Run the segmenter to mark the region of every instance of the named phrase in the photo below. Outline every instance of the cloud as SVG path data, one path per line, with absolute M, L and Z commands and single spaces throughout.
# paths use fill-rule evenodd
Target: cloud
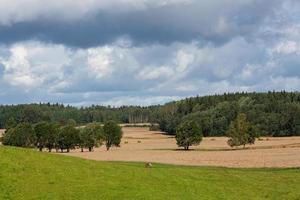
M 174 42 L 189 42 L 193 40 L 200 40 L 217 44 L 226 42 L 234 37 L 252 35 L 254 30 L 259 28 L 268 17 L 274 16 L 276 9 L 282 5 L 282 1 L 276 0 L 268 0 L 264 1 L 254 0 L 226 0 L 222 1 L 216 0 L 207 1 L 203 0 L 170 0 L 166 1 L 150 0 L 138 1 L 140 0 L 108 0 L 98 1 L 90 0 L 82 2 L 78 0 L 72 1 L 68 0 L 58 1 L 58 0 L 43 2 L 39 0 L 28 0 L 12 1 L 2 0 L 0 13 L 0 32 L 1 42 L 7 44 L 25 40 L 38 40 L 75 47 L 86 48 L 109 44 L 118 39 L 123 37 L 127 37 L 132 41 L 134 45 L 142 45 L 156 43 L 170 44 Z
M 167 0 L 163 1 L 149 0 L 139 1 L 135 0 L 87 1 L 55 1 L 43 2 L 35 0 L 5 1 L 0 0 L 0 4 L 5 6 L 0 8 L 0 103 L 59 102 L 80 106 L 94 104 L 112 105 L 133 104 L 147 105 L 165 102 L 189 96 L 213 94 L 226 92 L 279 90 L 300 91 L 300 58 L 300 30 L 300 7 L 299 2 L 294 0 L 281 1 L 235 0 L 211 1 L 197 0 Z M 121 9 L 114 9 L 117 4 Z
M 160 67 L 150 67 L 146 68 L 139 72 L 139 73 L 137 77 L 138 79 L 147 80 L 154 80 L 162 77 L 167 78 L 172 78 L 170 77 L 174 75 L 174 70 L 173 72 L 172 68 L 166 66 L 162 66 Z

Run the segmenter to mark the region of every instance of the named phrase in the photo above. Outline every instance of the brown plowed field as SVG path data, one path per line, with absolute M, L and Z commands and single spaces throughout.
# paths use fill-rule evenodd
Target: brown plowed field
M 80 152 L 80 150 L 76 150 L 64 155 L 74 156 L 89 159 L 107 161 L 126 161 L 149 162 L 153 162 L 173 164 L 184 165 L 207 166 L 241 167 L 300 167 L 300 137 L 271 138 L 262 138 L 256 141 L 256 144 L 251 146 L 246 146 L 246 149 L 231 149 L 227 144 L 227 137 L 212 137 L 204 138 L 201 144 L 197 147 L 193 147 L 191 151 L 184 151 L 178 150 L 175 139 L 172 137 L 164 135 L 160 132 L 151 132 L 146 128 L 123 127 L 124 134 L 120 148 L 113 148 L 109 151 L 105 151 L 105 147 L 97 148 L 92 152 Z

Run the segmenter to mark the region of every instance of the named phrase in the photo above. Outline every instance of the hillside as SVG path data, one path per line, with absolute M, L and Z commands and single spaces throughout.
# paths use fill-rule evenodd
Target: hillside
M 0 199 L 201 199 L 295 199 L 300 199 L 300 173 L 299 169 L 239 169 L 200 167 L 186 167 L 156 164 L 151 168 L 145 168 L 143 163 L 103 162 L 92 161 L 44 153 L 40 153 L 33 150 L 0 146 Z
M 123 106 L 118 108 L 93 105 L 88 107 L 80 108 L 58 104 L 39 104 L 17 105 L 7 105 L 0 106 L 0 128 L 4 128 L 11 118 L 17 122 L 25 122 L 34 123 L 44 121 L 57 122 L 64 125 L 69 119 L 73 119 L 79 124 L 84 124 L 92 122 L 104 122 L 111 119 L 121 123 L 159 123 L 161 130 L 169 134 L 174 134 L 177 125 L 185 119 L 189 119 L 195 121 L 201 126 L 204 136 L 224 136 L 229 126 L 230 122 L 234 120 L 239 113 L 245 113 L 249 121 L 256 126 L 261 136 L 296 136 L 300 135 L 300 92 L 284 92 L 250 93 L 226 93 L 221 95 L 201 96 L 187 98 L 180 101 L 176 101 L 161 105 L 145 107 L 135 106 Z

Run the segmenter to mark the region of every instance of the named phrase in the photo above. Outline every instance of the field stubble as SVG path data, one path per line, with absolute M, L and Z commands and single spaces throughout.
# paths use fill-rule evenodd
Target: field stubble
M 274 138 L 270 137 L 261 139 L 256 141 L 255 145 L 246 146 L 246 149 L 233 149 L 228 146 L 226 137 L 205 137 L 198 147 L 193 147 L 191 151 L 182 151 L 178 149 L 174 137 L 165 135 L 161 132 L 155 132 L 149 131 L 147 127 L 141 127 L 137 128 L 131 127 L 123 127 L 124 134 L 120 148 L 113 148 L 109 151 L 106 151 L 104 146 L 97 148 L 92 152 L 80 152 L 80 150 L 76 150 L 64 155 L 74 156 L 93 160 L 112 161 L 123 161 L 146 162 L 161 163 L 181 165 L 206 166 L 240 167 L 247 168 L 259 168 L 266 167 L 270 168 L 281 167 L 300 167 L 300 137 L 296 137 Z

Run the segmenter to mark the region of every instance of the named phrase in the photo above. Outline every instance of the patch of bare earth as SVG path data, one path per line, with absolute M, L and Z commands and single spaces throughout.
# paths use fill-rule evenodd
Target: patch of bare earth
M 0 129 L 0 137 L 2 137 L 3 133 L 4 135 L 5 130 L 6 129 Z
M 120 148 L 113 148 L 109 151 L 105 151 L 105 147 L 96 148 L 93 152 L 81 152 L 77 150 L 65 155 L 75 156 L 89 159 L 107 161 L 126 161 L 149 162 L 153 162 L 183 165 L 208 166 L 239 167 L 255 167 L 259 168 L 264 167 L 300 167 L 300 137 L 271 138 L 262 138 L 261 140 L 257 140 L 255 145 L 246 146 L 246 149 L 231 149 L 227 144 L 227 137 L 212 137 L 204 138 L 200 145 L 196 147 L 193 147 L 191 151 L 184 151 L 178 150 L 174 137 L 164 135 L 160 132 L 149 132 L 147 127 L 143 128 L 123 127 L 124 134 Z

